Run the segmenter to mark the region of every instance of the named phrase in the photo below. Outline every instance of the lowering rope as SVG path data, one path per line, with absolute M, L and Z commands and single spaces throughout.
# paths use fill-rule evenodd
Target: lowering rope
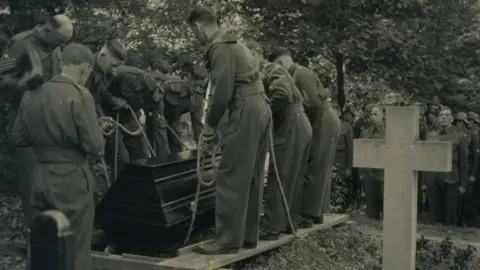
M 197 158 L 197 174 L 198 180 L 196 192 L 194 200 L 191 204 L 191 208 L 192 212 L 190 225 L 184 243 L 185 247 L 189 242 L 195 221 L 198 209 L 198 205 L 200 192 L 202 186 L 207 187 L 211 187 L 216 181 L 214 176 L 211 181 L 207 182 L 203 179 L 204 171 L 204 165 L 205 163 L 203 154 L 201 150 L 204 143 L 203 136 L 203 132 L 202 132 L 198 143 Z M 274 120 L 270 119 L 269 130 L 269 138 L 268 136 L 269 144 L 270 156 L 275 174 L 276 182 L 279 188 L 280 193 L 282 198 L 282 203 L 284 208 L 287 215 L 287 220 L 292 232 L 295 237 L 299 237 L 293 223 L 291 216 L 289 207 L 283 187 L 280 176 L 275 156 L 273 134 L 273 121 Z M 221 139 L 222 138 L 218 137 L 218 143 L 214 147 L 212 153 L 212 160 L 213 164 L 214 174 L 216 174 L 218 167 L 215 163 L 218 150 L 221 144 Z
M 140 122 L 136 114 L 130 106 L 127 108 L 138 126 L 138 129 L 134 131 L 131 131 L 119 122 L 119 112 L 116 113 L 116 118 L 115 120 L 110 117 L 103 116 L 99 118 L 99 122 L 105 122 L 114 127 L 114 128 L 107 131 L 102 129 L 101 129 L 103 136 L 110 136 L 114 133 L 114 169 L 113 167 L 114 179 L 118 178 L 117 177 L 118 160 L 118 149 L 119 131 L 121 130 L 127 135 L 135 137 L 139 136 L 143 136 L 148 146 L 150 154 L 154 158 L 156 155 L 154 149 L 149 141 L 142 124 Z M 104 172 L 108 186 L 110 188 L 110 181 L 107 170 L 105 164 L 105 162 L 102 158 L 102 163 Z

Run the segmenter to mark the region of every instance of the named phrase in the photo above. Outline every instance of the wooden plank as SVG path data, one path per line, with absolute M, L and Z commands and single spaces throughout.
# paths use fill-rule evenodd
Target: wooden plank
M 154 258 L 149 258 L 148 260 L 144 260 L 141 256 L 137 256 L 129 254 L 121 255 L 115 255 L 109 254 L 102 252 L 96 252 L 92 251 L 93 265 L 93 270 L 165 270 L 165 268 L 158 265 Z M 158 261 L 162 261 L 159 258 Z
M 168 259 L 158 264 L 169 267 L 165 269 L 178 269 L 201 270 L 206 270 L 217 269 L 231 264 L 260 254 L 288 243 L 294 240 L 296 236 L 290 235 L 281 235 L 280 240 L 268 241 L 260 241 L 258 247 L 255 249 L 241 249 L 239 253 L 222 255 L 215 255 L 211 256 L 194 253 L 192 251 L 196 245 L 189 246 L 179 250 L 176 252 L 182 255 L 172 259 Z M 298 233 L 300 237 L 305 237 L 314 232 L 326 229 L 347 221 L 350 217 L 347 215 L 325 215 L 324 224 L 314 226 L 313 228 L 305 229 L 301 229 Z

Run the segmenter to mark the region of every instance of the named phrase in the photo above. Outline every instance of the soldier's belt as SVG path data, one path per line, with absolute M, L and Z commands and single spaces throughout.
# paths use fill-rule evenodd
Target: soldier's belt
M 47 147 L 34 147 L 34 153 L 36 158 L 38 162 L 45 163 L 85 163 L 87 160 L 85 153 L 78 149 L 59 148 Z
M 241 85 L 236 87 L 235 92 L 234 94 L 235 98 L 242 98 L 253 95 L 264 94 L 265 92 L 263 88 L 261 83 L 259 82 L 260 83 L 256 83 Z

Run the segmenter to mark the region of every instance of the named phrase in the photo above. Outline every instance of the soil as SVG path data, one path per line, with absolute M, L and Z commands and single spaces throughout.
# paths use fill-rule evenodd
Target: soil
M 304 239 L 300 239 L 278 249 L 233 265 L 234 269 L 258 270 L 277 269 L 319 270 L 346 269 L 380 269 L 381 240 L 382 223 L 366 219 L 362 214 L 354 213 L 350 222 L 334 228 L 320 232 Z M 21 205 L 18 199 L 10 195 L 0 194 L 0 239 L 22 239 L 21 232 L 23 220 L 21 213 Z M 478 229 L 441 227 L 421 224 L 418 227 L 419 233 L 431 237 L 451 237 L 454 241 L 459 240 L 480 243 L 480 233 Z M 19 257 L 15 258 L 11 257 L 0 256 L 0 270 L 24 270 L 26 266 L 25 260 Z M 471 263 L 471 269 L 477 269 L 480 264 L 480 252 L 476 251 L 475 257 Z M 213 234 L 209 231 L 192 239 L 192 241 L 201 240 Z

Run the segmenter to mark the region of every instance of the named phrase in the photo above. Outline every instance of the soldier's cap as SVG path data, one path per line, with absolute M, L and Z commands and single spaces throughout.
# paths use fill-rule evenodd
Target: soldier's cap
M 105 47 L 110 51 L 115 58 L 122 61 L 126 61 L 127 59 L 127 50 L 125 44 L 120 39 L 114 38 L 115 39 L 110 39 L 105 43 Z
M 192 25 L 196 23 L 218 23 L 218 19 L 216 13 L 212 8 L 202 5 L 197 5 L 191 12 L 187 20 L 188 24 Z
M 342 115 L 348 114 L 349 113 L 353 116 L 355 116 L 355 113 L 351 107 L 352 106 L 345 106 L 344 110 L 342 111 Z
M 454 120 L 457 121 L 462 121 L 466 123 L 469 123 L 468 118 L 466 113 L 462 112 L 459 112 L 455 115 Z
M 291 56 L 291 53 L 289 49 L 284 47 L 279 47 L 275 49 L 269 54 L 268 61 L 272 62 L 279 58 L 279 57 L 286 56 Z
M 244 42 L 247 47 L 248 48 L 253 51 L 261 55 L 263 55 L 264 51 L 263 52 L 263 47 L 258 42 L 253 39 L 245 39 L 245 41 Z
M 363 110 L 367 112 L 369 112 L 375 107 L 379 105 L 374 103 L 370 103 L 365 105 L 364 104 Z
M 480 118 L 478 114 L 473 112 L 469 112 L 468 115 L 468 119 L 471 120 L 476 123 L 480 123 Z

